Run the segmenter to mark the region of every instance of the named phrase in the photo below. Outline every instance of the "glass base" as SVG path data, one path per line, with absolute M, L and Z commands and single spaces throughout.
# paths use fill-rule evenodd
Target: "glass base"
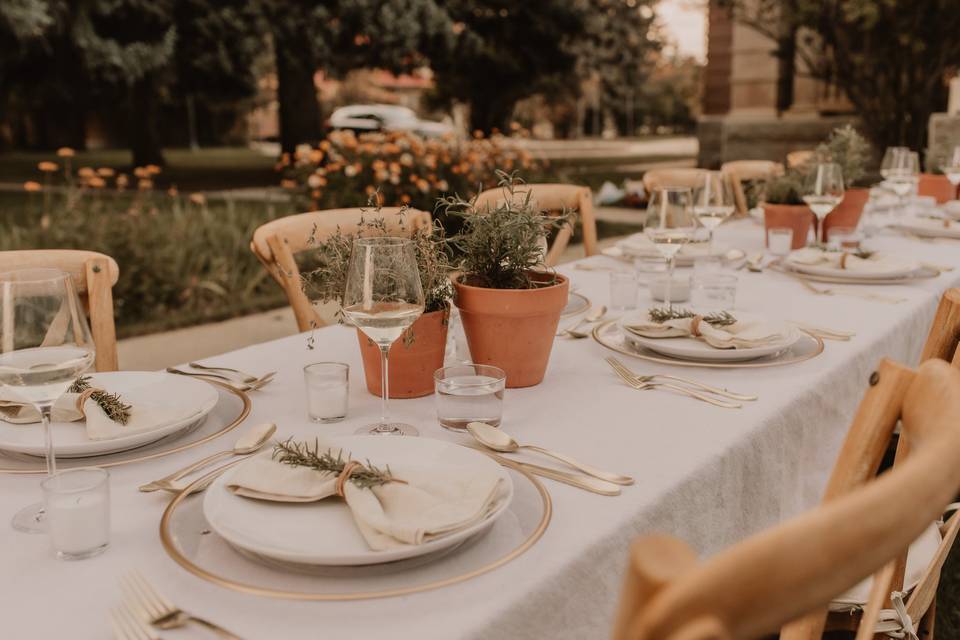
M 59 559 L 67 561 L 73 561 L 91 558 L 101 554 L 109 547 L 108 542 L 101 545 L 81 552 L 72 552 L 57 550 L 56 554 Z
M 11 525 L 15 530 L 26 533 L 40 534 L 47 533 L 48 529 L 43 503 L 35 503 L 23 508 L 16 513 L 11 521 Z
M 397 436 L 418 436 L 419 432 L 416 428 L 409 424 L 390 422 L 392 423 L 379 423 L 368 425 L 354 432 L 359 435 L 374 435 Z

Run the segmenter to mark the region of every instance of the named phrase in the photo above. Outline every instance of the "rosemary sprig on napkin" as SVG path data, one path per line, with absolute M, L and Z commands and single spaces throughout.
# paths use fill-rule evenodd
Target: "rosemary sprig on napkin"
M 648 316 L 653 322 L 662 323 L 672 320 L 692 318 L 698 315 L 691 310 L 675 307 L 657 307 L 649 309 Z M 736 317 L 725 311 L 710 313 L 701 316 L 702 320 L 713 326 L 728 326 L 737 322 Z
M 90 398 L 96 402 L 111 421 L 124 425 L 128 423 L 132 406 L 124 403 L 119 395 L 114 393 L 109 393 L 100 389 L 94 389 L 90 394 Z M 90 376 L 81 376 L 75 380 L 67 390 L 68 393 L 82 393 L 91 389 Z
M 328 449 L 320 454 L 318 441 L 316 439 L 311 449 L 310 444 L 297 442 L 291 438 L 274 446 L 273 459 L 292 466 L 302 466 L 311 468 L 318 471 L 339 474 L 343 471 L 345 465 L 351 461 L 349 456 L 344 460 L 342 451 L 338 451 L 335 458 Z M 383 470 L 371 464 L 368 459 L 365 465 L 361 465 L 351 473 L 349 480 L 358 487 L 364 489 L 389 483 L 395 480 L 392 475 L 388 466 Z
M 877 252 L 868 250 L 858 247 L 852 250 L 848 248 L 838 248 L 834 246 L 823 243 L 815 243 L 809 246 L 820 249 L 825 252 L 830 253 L 848 253 L 858 258 L 866 260 L 873 256 Z

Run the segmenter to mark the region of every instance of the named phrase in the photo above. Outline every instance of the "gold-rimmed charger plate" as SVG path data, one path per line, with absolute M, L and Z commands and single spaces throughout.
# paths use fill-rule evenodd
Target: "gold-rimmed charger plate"
M 211 530 L 203 514 L 201 494 L 190 496 L 191 488 L 209 480 L 242 460 L 221 467 L 198 479 L 174 497 L 165 510 L 160 522 L 160 538 L 164 549 L 177 564 L 203 580 L 234 591 L 273 598 L 306 601 L 346 601 L 400 596 L 432 590 L 456 584 L 492 571 L 520 556 L 541 538 L 552 518 L 552 503 L 548 492 L 539 480 L 527 472 L 511 465 L 507 467 L 514 484 L 514 498 L 509 507 L 486 532 L 467 540 L 458 546 L 432 555 L 364 567 L 310 567 L 273 561 L 237 550 Z
M 885 278 L 881 279 L 861 278 L 850 278 L 811 274 L 779 265 L 771 268 L 796 278 L 814 282 L 837 284 L 876 285 L 901 285 L 924 279 L 934 278 L 940 275 L 940 271 L 924 267 L 918 269 L 912 273 L 899 278 Z
M 821 338 L 801 331 L 802 338 L 779 354 L 746 361 L 732 362 L 701 361 L 676 359 L 661 355 L 651 350 L 636 346 L 626 340 L 615 319 L 596 324 L 591 334 L 595 341 L 607 348 L 625 355 L 657 363 L 687 367 L 735 369 L 752 368 L 764 368 L 796 364 L 814 358 L 824 351 L 824 342 Z
M 57 458 L 57 467 L 62 470 L 72 468 L 94 466 L 106 468 L 135 463 L 165 456 L 202 445 L 234 429 L 245 420 L 251 410 L 251 402 L 247 394 L 228 385 L 204 380 L 218 390 L 220 397 L 214 409 L 198 424 L 183 431 L 179 431 L 154 442 L 140 447 L 110 454 L 77 458 Z M 37 474 L 47 472 L 44 458 L 14 453 L 0 450 L 0 474 Z
M 591 303 L 589 299 L 581 294 L 574 292 L 570 292 L 568 296 L 568 302 L 561 313 L 561 318 L 564 318 L 583 313 L 589 310 L 591 306 Z

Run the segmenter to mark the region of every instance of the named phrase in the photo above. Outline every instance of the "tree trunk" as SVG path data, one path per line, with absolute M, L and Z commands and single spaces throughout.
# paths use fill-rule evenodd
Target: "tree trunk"
M 130 139 L 130 146 L 133 157 L 133 166 L 139 167 L 151 164 L 164 166 L 165 160 L 162 151 L 159 133 L 159 120 L 160 112 L 159 97 L 156 88 L 156 79 L 153 73 L 148 73 L 135 82 L 131 88 Z
M 309 49 L 297 47 L 289 38 L 274 37 L 278 83 L 279 118 L 281 149 L 284 153 L 293 153 L 299 143 L 316 143 L 321 138 L 320 113 L 314 80 L 315 65 L 304 62 L 303 52 Z

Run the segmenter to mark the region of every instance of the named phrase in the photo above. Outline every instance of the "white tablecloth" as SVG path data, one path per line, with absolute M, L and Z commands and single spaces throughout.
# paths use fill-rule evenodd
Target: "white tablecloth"
M 137 567 L 178 604 L 223 624 L 246 638 L 358 638 L 388 635 L 392 638 L 578 638 L 605 637 L 618 596 L 629 541 L 642 532 L 664 532 L 683 538 L 705 556 L 816 503 L 870 372 L 882 356 L 915 363 L 941 293 L 960 280 L 960 271 L 904 286 L 877 286 L 869 289 L 909 299 L 896 305 L 839 296 L 816 296 L 783 274 L 741 272 L 736 307 L 858 333 L 851 342 L 828 342 L 822 356 L 795 366 L 739 371 L 676 369 L 672 372 L 761 396 L 737 411 L 716 408 L 663 392 L 638 392 L 622 384 L 602 360 L 610 352 L 591 340 L 557 339 L 545 381 L 535 388 L 506 391 L 504 428 L 516 437 L 574 455 L 596 466 L 634 475 L 638 482 L 615 498 L 597 496 L 545 480 L 556 507 L 553 520 L 542 540 L 518 559 L 493 572 L 450 588 L 405 597 L 346 603 L 296 603 L 239 594 L 208 584 L 182 570 L 161 550 L 156 527 L 167 497 L 137 492 L 136 486 L 232 443 L 232 437 L 156 461 L 111 470 L 113 533 L 110 549 L 100 557 L 75 563 L 54 560 L 45 537 L 15 533 L 5 521 L 20 507 L 39 497 L 38 477 L 0 476 L 0 636 L 7 638 L 108 638 L 107 610 L 119 600 L 117 577 Z M 351 363 L 350 417 L 344 423 L 315 429 L 345 435 L 378 417 L 378 400 L 365 391 L 355 332 L 340 326 L 317 331 L 315 350 L 308 350 L 306 334 L 250 347 L 215 358 L 216 363 L 258 372 L 279 370 L 275 382 L 253 395 L 253 410 L 246 425 L 275 420 L 283 432 L 306 424 L 301 366 L 316 360 L 341 360 Z M 960 266 L 960 244 L 935 244 L 895 237 L 872 239 L 873 246 L 909 252 L 927 261 Z M 463 440 L 436 424 L 433 397 L 391 402 L 394 415 L 418 425 L 424 437 Z M 598 304 L 608 300 L 608 273 L 578 270 L 563 268 L 581 292 Z M 746 220 L 721 227 L 717 241 L 747 249 L 761 246 L 762 228 Z M 640 372 L 668 371 L 672 368 L 630 359 L 629 364 Z M 165 637 L 209 637 L 200 632 L 168 632 Z M 609 258 L 593 257 L 592 263 L 615 265 Z

